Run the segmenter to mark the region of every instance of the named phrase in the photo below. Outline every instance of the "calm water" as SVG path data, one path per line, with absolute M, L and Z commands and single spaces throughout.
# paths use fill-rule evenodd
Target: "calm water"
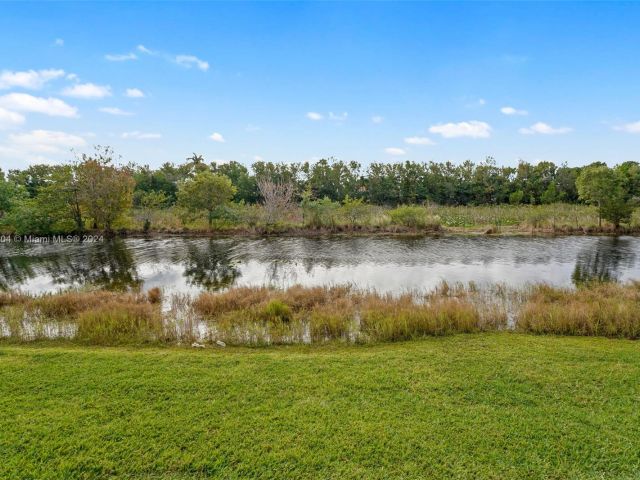
M 489 283 L 502 281 L 514 287 L 535 281 L 567 286 L 592 278 L 619 280 L 640 279 L 640 237 L 488 238 L 484 237 L 400 238 L 361 237 L 356 238 L 324 238 L 208 239 L 204 238 L 122 239 L 90 244 L 0 244 L 0 289 L 19 289 L 32 292 L 52 291 L 72 286 L 94 285 L 112 289 L 162 287 L 168 292 L 195 292 L 206 289 L 214 290 L 236 285 L 315 285 L 352 283 L 359 287 L 395 292 L 411 289 L 430 289 L 442 281 Z

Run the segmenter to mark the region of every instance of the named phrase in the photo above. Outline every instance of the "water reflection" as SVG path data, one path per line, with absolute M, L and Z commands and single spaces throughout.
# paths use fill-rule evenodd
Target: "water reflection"
M 628 238 L 612 237 L 614 238 L 598 238 L 594 245 L 584 248 L 578 253 L 574 270 L 571 278 L 576 286 L 595 281 L 605 282 L 612 281 L 619 281 L 623 271 L 633 268 L 636 260 L 636 255 L 634 249 L 634 243 Z
M 233 285 L 240 274 L 233 258 L 233 248 L 231 244 L 210 239 L 209 238 L 203 248 L 201 244 L 190 242 L 186 243 L 186 257 L 184 261 L 184 275 L 190 284 L 204 288 L 208 290 L 218 290 Z
M 15 250 L 7 255 L 3 254 L 0 264 L 0 286 L 5 289 L 19 285 L 29 285 L 33 280 L 46 275 L 52 284 L 60 287 L 89 285 L 112 290 L 137 289 L 143 282 L 138 275 L 132 251 L 123 239 L 115 239 L 102 243 L 69 245 L 65 248 L 59 248 L 55 245 L 42 245 L 31 247 L 25 244 L 16 244 Z
M 635 252 L 640 248 L 640 239 L 633 237 L 494 238 L 474 237 L 408 238 L 367 237 L 235 239 L 169 238 L 157 239 L 117 239 L 95 244 L 52 244 L 48 245 L 0 244 L 0 289 L 16 288 L 36 292 L 89 285 L 112 289 L 163 287 L 169 291 L 196 292 L 202 290 L 216 290 L 235 285 L 269 285 L 286 286 L 297 283 L 309 286 L 314 285 L 352 283 L 360 287 L 392 292 L 432 288 L 442 281 L 488 283 L 504 282 L 515 286 L 536 281 L 568 286 L 595 279 L 623 281 L 640 278 L 640 266 Z

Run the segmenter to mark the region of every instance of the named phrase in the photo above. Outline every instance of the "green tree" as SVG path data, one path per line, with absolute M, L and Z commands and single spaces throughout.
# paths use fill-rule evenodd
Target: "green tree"
M 214 173 L 224 175 L 228 177 L 237 189 L 237 191 L 234 197 L 234 201 L 239 202 L 243 201 L 247 203 L 257 203 L 259 195 L 256 177 L 250 175 L 248 169 L 243 165 L 235 161 L 230 162 L 212 166 Z
M 83 209 L 93 221 L 95 229 L 102 227 L 109 233 L 115 221 L 132 207 L 132 199 L 135 182 L 130 169 L 125 167 L 121 168 L 112 165 L 114 153 L 110 147 L 97 147 L 93 155 L 82 154 L 82 159 L 76 168 L 77 174 L 79 202 Z
M 0 221 L 7 216 L 7 215 L 20 200 L 28 195 L 25 188 L 10 180 L 6 180 L 3 172 L 0 168 Z
M 144 232 L 148 232 L 150 230 L 152 221 L 154 216 L 159 209 L 167 203 L 167 195 L 162 191 L 151 191 L 145 192 L 141 191 L 135 194 L 137 206 L 138 204 L 139 210 L 138 215 L 143 222 L 143 228 Z
M 612 222 L 617 229 L 621 223 L 629 221 L 633 208 L 628 199 L 628 195 L 623 186 L 623 179 L 620 173 L 605 166 L 601 165 L 586 167 L 579 176 L 576 181 L 578 192 L 581 199 L 589 203 L 597 205 L 599 217 L 599 227 L 603 218 Z
M 218 207 L 222 206 L 229 202 L 235 194 L 236 190 L 229 178 L 223 175 L 215 174 L 207 170 L 203 170 L 196 174 L 192 179 L 188 179 L 180 183 L 178 187 L 178 205 L 183 207 L 189 211 L 194 213 L 206 211 L 208 215 L 208 220 L 209 228 L 211 228 L 214 217 L 214 213 Z

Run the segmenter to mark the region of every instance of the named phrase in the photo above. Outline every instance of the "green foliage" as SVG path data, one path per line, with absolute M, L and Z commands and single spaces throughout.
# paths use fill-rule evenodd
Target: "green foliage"
M 338 214 L 340 207 L 340 203 L 332 201 L 330 198 L 326 197 L 320 200 L 311 199 L 309 190 L 303 196 L 301 204 L 303 212 L 303 217 L 304 225 L 313 228 L 332 228 L 336 226 L 338 219 Z
M 558 201 L 558 192 L 555 183 L 551 182 L 547 188 L 543 193 L 540 198 L 540 204 L 550 204 L 554 203 Z
M 300 226 L 329 229 L 396 224 L 414 228 L 435 227 L 439 222 L 435 216 L 441 213 L 442 223 L 448 227 L 540 225 L 591 226 L 591 215 L 568 214 L 565 206 L 558 215 L 556 204 L 586 202 L 597 207 L 599 216 L 618 226 L 631 221 L 634 206 L 640 199 L 640 163 L 627 161 L 611 169 L 601 162 L 582 168 L 543 162 L 536 165 L 522 162 L 515 168 L 498 166 L 491 156 L 478 164 L 466 160 L 461 164 L 428 162 L 372 163 L 365 169 L 358 163 L 331 158 L 310 162 L 288 164 L 258 161 L 249 168 L 237 162 L 208 165 L 203 156 L 195 153 L 182 164 L 165 163 L 159 168 L 140 166 L 119 167 L 115 165 L 113 151 L 99 146 L 94 154 L 81 156 L 75 163 L 59 166 L 35 165 L 0 176 L 0 228 L 3 232 L 14 231 L 45 234 L 81 231 L 87 226 L 109 230 L 123 228 L 167 230 L 258 227 L 273 231 Z M 403 207 L 420 204 L 429 205 L 429 211 Z M 550 206 L 545 210 L 526 211 L 532 205 Z M 384 214 L 383 207 L 392 209 L 390 215 Z
M 353 199 L 347 195 L 342 202 L 341 212 L 346 221 L 349 226 L 364 225 L 368 223 L 371 218 L 371 209 L 369 205 L 365 204 L 362 198 Z
M 287 322 L 291 321 L 292 317 L 292 312 L 290 307 L 285 303 L 280 300 L 274 299 L 269 302 L 265 307 L 263 311 L 264 315 L 268 320 L 273 321 L 278 321 Z
M 227 176 L 215 174 L 207 170 L 203 170 L 198 173 L 191 179 L 185 180 L 179 184 L 178 193 L 178 205 L 186 209 L 191 212 L 207 212 L 209 227 L 212 226 L 216 209 L 230 201 L 236 191 L 236 189 Z
M 422 229 L 427 227 L 437 229 L 439 226 L 439 218 L 429 215 L 428 211 L 424 207 L 412 205 L 403 205 L 389 211 L 388 213 L 393 223 L 411 228 Z
M 126 212 L 131 208 L 135 183 L 130 169 L 117 167 L 112 164 L 114 155 L 113 150 L 108 147 L 97 147 L 93 155 L 82 154 L 82 161 L 76 166 L 79 203 L 95 226 L 110 231 L 114 223 Z
M 214 172 L 228 177 L 236 188 L 236 192 L 234 195 L 233 200 L 237 202 L 256 203 L 259 199 L 258 185 L 255 177 L 250 174 L 248 169 L 243 165 L 234 161 L 213 166 Z
M 147 191 L 139 190 L 134 193 L 135 204 L 139 205 L 140 211 L 140 216 L 143 222 L 143 230 L 146 232 L 150 230 L 153 217 L 159 209 L 166 205 L 168 199 L 164 191 Z
M 14 182 L 6 180 L 1 169 L 0 170 L 0 226 L 5 225 L 11 225 L 11 220 L 8 216 L 13 209 L 23 201 L 29 197 L 25 187 Z
M 628 198 L 628 193 L 624 188 L 624 179 L 621 173 L 617 170 L 611 169 L 604 165 L 586 167 L 577 179 L 576 183 L 580 198 L 589 203 L 597 205 L 600 217 L 610 221 L 617 227 L 622 223 L 629 223 L 633 208 Z
M 509 196 L 509 203 L 513 205 L 517 205 L 522 203 L 524 197 L 524 193 L 522 190 L 518 190 L 514 192 L 512 192 Z

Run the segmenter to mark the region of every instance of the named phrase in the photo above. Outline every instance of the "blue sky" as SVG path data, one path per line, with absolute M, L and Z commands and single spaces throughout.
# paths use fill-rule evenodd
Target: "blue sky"
M 181 162 L 192 152 L 202 153 L 208 161 L 238 161 L 248 165 L 256 160 L 295 162 L 331 156 L 367 164 L 373 161 L 479 161 L 490 154 L 502 165 L 516 165 L 519 159 L 581 165 L 594 161 L 619 162 L 640 159 L 640 3 L 265 3 L 4 3 L 0 4 L 0 168 L 21 168 L 35 162 L 59 162 L 71 158 L 69 150 L 88 151 L 93 144 L 112 145 L 125 161 L 158 166 L 166 161 Z

